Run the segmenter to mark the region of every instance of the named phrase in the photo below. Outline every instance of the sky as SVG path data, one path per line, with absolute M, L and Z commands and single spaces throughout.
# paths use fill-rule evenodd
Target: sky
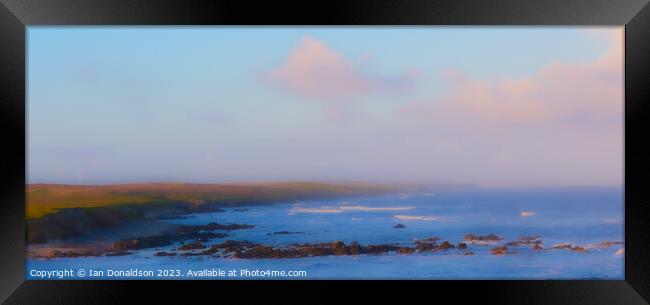
M 156 27 L 28 27 L 27 174 L 29 183 L 97 184 L 147 182 L 189 182 L 204 183 L 294 180 L 339 182 L 344 181 L 394 183 L 462 183 L 488 187 L 547 186 L 623 186 L 623 27 Z

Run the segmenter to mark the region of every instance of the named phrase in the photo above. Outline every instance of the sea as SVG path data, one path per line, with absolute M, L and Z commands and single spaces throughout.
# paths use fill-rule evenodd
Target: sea
M 153 255 L 159 251 L 167 251 L 179 245 L 142 250 L 126 256 L 112 256 L 42 259 L 28 259 L 26 265 L 26 280 L 98 280 L 145 280 L 149 279 L 174 280 L 280 280 L 342 279 L 377 280 L 386 279 L 453 280 L 491 279 L 624 279 L 624 244 L 599 248 L 601 242 L 624 242 L 624 193 L 621 187 L 586 188 L 472 189 L 409 193 L 332 199 L 283 202 L 274 204 L 227 208 L 225 212 L 192 214 L 163 221 L 177 224 L 198 225 L 212 222 L 256 225 L 253 229 L 233 230 L 227 237 L 211 240 L 207 245 L 228 240 L 245 240 L 271 246 L 342 241 L 348 244 L 355 241 L 363 245 L 392 244 L 412 246 L 415 240 L 435 237 L 457 244 L 468 234 L 482 235 L 495 234 L 504 239 L 495 245 L 469 244 L 468 249 L 474 255 L 463 255 L 457 250 L 407 254 L 392 253 L 381 255 L 331 256 L 279 259 L 244 259 L 203 256 L 160 257 Z M 540 236 L 544 250 L 536 251 L 529 247 L 509 247 L 511 254 L 493 255 L 490 249 L 523 236 Z M 586 252 L 550 248 L 565 243 L 585 247 Z

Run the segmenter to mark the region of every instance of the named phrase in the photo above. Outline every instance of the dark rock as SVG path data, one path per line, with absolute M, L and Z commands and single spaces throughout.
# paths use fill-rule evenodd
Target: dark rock
M 469 234 L 465 235 L 464 240 L 469 243 L 490 243 L 499 241 L 503 239 L 503 238 L 493 234 L 484 235 L 484 236 L 472 234 Z
M 206 255 L 201 252 L 186 252 L 179 254 L 182 256 L 197 256 Z
M 406 226 L 402 224 L 397 224 L 392 227 L 396 229 L 401 229 L 406 228 Z
M 210 247 L 210 250 L 216 252 L 219 250 L 223 250 L 225 252 L 237 252 L 242 251 L 247 248 L 251 248 L 257 245 L 249 241 L 242 241 L 226 240 L 228 241 L 218 244 L 214 245 Z
M 582 253 L 584 253 L 589 252 L 583 247 L 579 246 L 575 246 L 571 248 L 571 251 Z
M 416 248 L 418 252 L 422 252 L 431 251 L 437 246 L 435 242 L 426 242 L 416 241 Z
M 266 235 L 279 235 L 296 234 L 300 234 L 304 232 L 298 232 L 282 231 L 278 231 L 276 232 L 269 233 Z
M 524 246 L 529 246 L 533 245 L 541 244 L 540 236 L 534 235 L 536 236 L 522 236 L 517 239 L 517 240 L 504 244 L 507 246 L 517 247 Z
M 504 246 L 500 246 L 502 247 L 498 247 L 491 249 L 491 254 L 496 255 L 504 255 L 509 254 L 508 248 Z
M 115 249 L 121 250 L 126 249 L 138 249 L 139 247 L 140 241 L 137 239 L 129 239 L 131 240 L 126 240 L 115 242 L 112 247 Z
M 84 249 L 76 251 L 75 250 L 71 251 L 68 251 L 52 250 L 42 256 L 39 257 L 41 258 L 70 258 L 83 257 L 100 256 L 102 253 L 98 251 L 88 250 L 82 250 Z
M 26 219 L 26 240 L 27 244 L 41 244 L 53 240 L 64 240 L 76 237 L 88 236 L 88 232 L 106 229 L 116 228 L 126 223 L 138 221 L 143 221 L 145 218 L 144 212 L 136 206 L 125 205 L 121 206 L 117 205 L 113 207 L 87 208 L 67 208 L 59 210 L 55 213 L 48 214 L 38 218 Z
M 64 240 L 76 237 L 93 237 L 89 232 L 95 232 L 99 230 L 118 228 L 126 224 L 138 222 L 145 222 L 165 218 L 176 217 L 190 213 L 203 212 L 224 212 L 215 204 L 202 204 L 198 205 L 187 202 L 172 202 L 163 204 L 124 204 L 105 207 L 87 208 L 65 208 L 39 218 L 26 220 L 27 234 L 26 238 L 28 244 L 43 243 L 53 240 Z
M 302 253 L 306 256 L 323 256 L 332 255 L 334 254 L 331 246 L 317 245 L 307 245 L 297 248 L 293 248 L 296 250 Z
M 180 255 L 215 255 L 225 257 L 241 258 L 245 259 L 280 258 L 293 258 L 323 256 L 336 255 L 359 255 L 363 254 L 374 255 L 378 255 L 393 252 L 404 254 L 410 254 L 419 251 L 445 250 L 455 248 L 452 244 L 446 241 L 438 245 L 434 241 L 424 242 L 420 241 L 416 242 L 420 248 L 416 247 L 406 247 L 393 244 L 389 244 L 371 245 L 363 246 L 356 242 L 347 245 L 342 241 L 336 241 L 328 243 L 306 244 L 291 244 L 285 247 L 275 247 L 267 246 L 246 241 L 237 241 L 229 240 L 219 244 L 215 244 L 200 252 L 186 252 Z M 179 247 L 179 250 L 185 250 L 202 249 L 206 247 L 199 241 L 195 241 L 193 243 Z M 472 252 L 466 251 L 465 256 Z
M 550 249 L 567 249 L 572 251 L 584 253 L 588 252 L 587 249 L 581 246 L 579 246 L 567 243 L 562 244 L 555 245 Z
M 400 247 L 395 245 L 369 245 L 366 247 L 364 247 L 364 253 L 371 254 L 384 254 L 389 252 L 396 251 L 400 249 Z
M 180 226 L 177 230 L 177 232 L 182 233 L 189 233 L 203 231 L 210 231 L 219 230 L 228 231 L 244 229 L 250 229 L 255 227 L 254 225 L 240 224 L 230 224 L 224 225 L 212 222 L 205 225 L 186 225 Z
M 604 241 L 600 243 L 595 247 L 600 248 L 608 248 L 615 245 L 622 245 L 625 243 L 623 242 L 616 242 L 608 241 Z
M 418 242 L 416 241 L 422 242 L 436 242 L 441 239 L 438 237 L 430 237 L 425 239 L 419 240 L 415 241 Z
M 540 236 L 536 235 L 532 236 L 522 236 L 518 238 L 518 240 L 524 243 L 534 243 L 534 242 L 539 240 L 540 238 Z
M 273 257 L 275 256 L 274 251 L 275 250 L 271 247 L 260 245 L 256 245 L 256 246 L 249 250 L 244 252 L 239 253 L 238 257 L 243 258 L 249 257 L 256 258 L 264 258 Z
M 459 243 L 458 243 L 456 247 L 458 249 L 467 249 L 467 247 L 466 243 L 461 243 L 463 242 Z
M 178 246 L 178 250 L 183 251 L 192 250 L 196 250 L 205 249 L 206 247 L 206 246 L 202 244 L 201 240 L 197 240 L 193 242 L 188 244 L 183 245 L 179 247 Z
M 332 245 L 334 255 L 346 255 L 348 254 L 345 244 L 341 241 L 335 241 L 337 242 L 333 242 Z
M 454 246 L 448 241 L 444 241 L 436 248 L 439 250 L 446 250 L 454 248 Z
M 537 251 L 543 250 L 543 249 L 540 244 L 535 244 L 533 248 L 536 252 Z
M 570 248 L 574 245 L 567 243 L 563 243 L 565 244 L 558 244 L 551 247 L 551 249 L 572 249 Z
M 117 250 L 130 250 L 152 248 L 162 247 L 167 246 L 175 242 L 191 239 L 197 239 L 203 241 L 215 238 L 221 238 L 227 236 L 226 234 L 209 232 L 185 232 L 183 233 L 175 232 L 173 233 L 169 233 L 150 236 L 127 239 L 120 241 L 114 243 L 112 247 Z
M 362 250 L 360 246 L 357 242 L 352 242 L 350 245 L 350 254 L 353 255 L 357 255 L 361 254 Z
M 162 251 L 160 252 L 155 253 L 155 256 L 175 256 L 178 254 L 174 252 L 170 252 Z
M 419 252 L 423 252 L 436 250 L 438 246 L 436 242 L 441 238 L 435 237 L 431 237 L 425 239 L 419 240 L 415 240 L 415 245 L 416 245 L 415 249 Z
M 401 254 L 410 254 L 414 253 L 416 249 L 415 248 L 405 247 L 400 247 L 397 252 Z
M 132 254 L 131 252 L 125 251 L 119 251 L 115 252 L 110 252 L 105 254 L 105 256 L 123 256 Z
M 207 249 L 200 252 L 203 255 L 209 255 L 217 257 L 218 257 L 221 255 L 217 252 L 219 251 L 214 249 L 211 247 Z

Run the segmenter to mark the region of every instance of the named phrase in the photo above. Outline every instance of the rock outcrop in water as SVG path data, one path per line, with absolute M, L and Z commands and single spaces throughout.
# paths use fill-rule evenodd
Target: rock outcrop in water
M 131 250 L 162 247 L 169 245 L 175 242 L 187 240 L 201 240 L 206 241 L 215 238 L 222 238 L 227 236 L 227 234 L 210 232 L 195 232 L 191 233 L 169 233 L 150 236 L 133 238 L 122 240 L 114 243 L 112 247 L 115 250 Z
M 197 240 L 191 243 L 185 244 L 184 244 L 177 248 L 181 251 L 194 250 L 203 249 L 207 248 L 206 246 L 202 244 L 201 240 Z
M 213 222 L 205 225 L 183 225 L 176 228 L 172 232 L 144 237 L 136 237 L 123 240 L 114 243 L 112 248 L 116 250 L 120 250 L 141 249 L 161 247 L 169 245 L 175 242 L 190 240 L 197 242 L 206 241 L 216 238 L 222 238 L 228 236 L 226 233 L 211 232 L 216 230 L 227 231 L 255 228 L 253 225 L 241 224 L 228 224 L 224 225 Z M 190 245 L 180 246 L 182 247 L 192 247 Z
M 484 236 L 472 234 L 468 234 L 464 236 L 464 240 L 466 243 L 473 244 L 477 244 L 481 245 L 490 244 L 496 243 L 502 240 L 503 238 L 493 234 L 484 235 Z
M 239 241 L 229 240 L 222 243 L 213 245 L 207 249 L 190 254 L 183 253 L 183 255 L 207 255 L 247 259 L 282 258 L 295 258 L 325 256 L 368 255 L 379 255 L 391 253 L 404 254 L 411 254 L 417 251 L 418 247 L 409 247 L 392 244 L 369 245 L 363 246 L 354 241 L 347 246 L 343 241 L 336 241 L 329 243 L 305 244 L 293 244 L 283 247 L 276 247 L 268 246 L 247 241 Z M 424 250 L 418 252 L 428 251 L 432 252 L 453 249 L 454 247 L 450 242 L 446 241 L 438 245 L 435 241 L 421 243 L 431 245 Z M 465 250 L 464 255 L 474 254 Z
M 491 249 L 491 254 L 496 255 L 504 255 L 509 254 L 509 251 L 507 247 L 503 246 L 499 247 L 498 247 Z
M 402 247 L 395 245 L 374 245 L 362 246 L 357 243 L 353 243 L 348 245 L 341 241 L 337 241 L 330 243 L 293 245 L 283 248 L 274 248 L 257 245 L 251 249 L 240 252 L 234 254 L 234 257 L 243 258 L 290 258 L 301 257 L 324 256 L 333 255 L 337 256 L 350 255 L 373 254 L 384 254 L 390 252 L 399 251 Z
M 516 247 L 525 246 L 536 246 L 541 247 L 542 242 L 540 238 L 542 238 L 539 236 L 522 236 L 517 239 L 517 240 L 504 244 L 507 246 L 512 246 Z
M 586 247 L 586 248 L 590 248 L 603 249 L 608 248 L 614 246 L 620 245 L 624 245 L 624 242 L 602 241 L 604 242 L 599 243 L 595 245 L 591 245 Z
M 293 258 L 328 256 L 365 255 L 379 255 L 392 253 L 402 254 L 446 252 L 452 250 L 458 250 L 450 252 L 460 255 L 474 255 L 474 252 L 470 251 L 467 242 L 461 242 L 455 245 L 448 241 L 439 242 L 441 238 L 432 237 L 414 241 L 414 247 L 393 244 L 361 245 L 355 241 L 347 245 L 342 241 L 336 241 L 328 243 L 307 244 L 292 244 L 282 247 L 276 247 L 254 243 L 249 241 L 237 241 L 229 240 L 223 243 L 213 245 L 207 249 L 200 240 L 194 242 L 178 249 L 183 251 L 192 250 L 204 250 L 199 252 L 183 253 L 184 256 L 210 255 L 215 256 L 248 259 Z M 506 255 L 517 254 L 517 251 L 512 251 L 508 246 L 513 247 L 532 246 L 533 250 L 542 250 L 540 236 L 523 236 L 512 242 L 490 249 L 490 255 Z M 578 252 L 587 252 L 585 247 L 568 244 L 558 244 L 550 249 L 567 249 Z M 473 238 L 466 238 L 465 241 L 470 240 L 488 241 L 503 240 L 497 236 L 492 234 L 484 236 L 473 235 Z M 619 243 L 610 243 L 614 245 Z
M 588 250 L 583 247 L 568 243 L 565 243 L 561 244 L 557 244 L 551 247 L 551 249 L 567 249 L 575 252 L 586 253 L 587 251 Z
M 441 239 L 437 237 L 432 237 L 427 239 L 419 240 L 415 240 L 415 250 L 419 252 L 444 251 L 445 250 L 455 249 L 456 247 L 448 241 L 444 241 L 439 244 L 436 242 Z M 460 243 L 459 245 L 461 250 L 467 248 L 466 244 Z
M 389 244 L 369 245 L 363 246 L 355 242 L 348 245 L 341 241 L 336 241 L 331 243 L 293 245 L 283 248 L 273 248 L 256 245 L 249 250 L 245 249 L 233 255 L 234 257 L 245 258 L 284 258 L 299 257 L 320 256 L 335 255 L 339 256 L 346 255 L 380 255 L 390 253 L 407 254 L 411 254 L 415 252 L 428 252 L 443 251 L 455 248 L 450 242 L 446 241 L 438 245 L 435 241 L 421 242 L 415 245 L 417 247 L 410 247 L 393 244 Z
M 414 240 L 411 246 L 396 244 L 378 244 L 362 245 L 357 242 L 346 243 L 342 241 L 308 244 L 297 243 L 284 246 L 273 246 L 260 244 L 249 241 L 240 241 L 230 240 L 220 243 L 209 245 L 209 241 L 215 238 L 224 238 L 228 234 L 214 231 L 228 231 L 255 228 L 251 225 L 241 224 L 221 224 L 213 222 L 205 225 L 184 225 L 178 226 L 171 232 L 149 236 L 125 239 L 103 247 L 85 247 L 77 245 L 44 251 L 36 257 L 47 258 L 66 258 L 86 256 L 118 256 L 131 254 L 130 250 L 135 250 L 167 246 L 177 242 L 182 244 L 175 249 L 155 252 L 154 256 L 162 257 L 169 256 L 208 256 L 228 258 L 253 259 L 267 259 L 296 258 L 326 256 L 344 256 L 393 254 L 408 255 L 415 253 L 444 253 L 460 255 L 475 255 L 470 249 L 470 245 L 478 245 L 497 244 L 504 239 L 494 234 L 482 235 L 468 234 L 464 236 L 464 241 L 454 244 L 447 240 L 442 240 L 438 237 L 432 237 Z M 513 241 L 498 245 L 490 249 L 489 253 L 493 255 L 509 255 L 516 254 L 521 247 L 531 248 L 537 252 L 543 250 L 541 236 L 522 236 Z M 601 249 L 625 244 L 622 242 L 603 241 L 602 243 L 580 246 L 568 243 L 556 244 L 547 250 L 568 250 L 581 253 L 587 253 L 589 249 Z M 293 234 L 302 232 L 279 231 L 267 234 Z
M 211 222 L 205 225 L 186 225 L 180 226 L 177 230 L 177 232 L 182 233 L 189 233 L 203 231 L 216 231 L 214 230 L 228 231 L 246 229 L 251 229 L 255 227 L 254 225 L 240 224 L 229 224 L 223 225 L 215 222 Z
M 275 231 L 277 232 L 267 233 L 267 235 L 283 235 L 296 234 L 300 234 L 304 232 L 299 232 L 283 231 Z

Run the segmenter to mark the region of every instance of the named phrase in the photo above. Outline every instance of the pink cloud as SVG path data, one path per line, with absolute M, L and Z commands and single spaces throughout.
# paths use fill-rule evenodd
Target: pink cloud
M 447 69 L 441 73 L 450 85 L 449 90 L 439 97 L 405 103 L 399 111 L 402 123 L 428 132 L 414 135 L 419 141 L 430 143 L 429 157 L 433 160 L 444 160 L 445 165 L 432 166 L 431 170 L 445 176 L 471 180 L 475 177 L 483 177 L 480 183 L 487 186 L 538 185 L 618 185 L 622 184 L 623 154 L 623 29 L 603 31 L 596 37 L 607 38 L 609 49 L 595 60 L 579 63 L 557 62 L 550 63 L 527 77 L 492 79 L 473 78 L 456 69 Z M 486 173 L 490 173 L 489 179 L 485 178 Z
M 268 72 L 267 77 L 276 85 L 288 91 L 301 96 L 311 98 L 348 98 L 377 92 L 396 91 L 404 90 L 409 88 L 415 75 L 412 71 L 393 77 L 388 77 L 371 74 L 361 70 L 350 61 L 323 42 L 310 37 L 305 37 L 299 41 L 296 47 L 292 50 L 284 64 Z M 363 58 L 369 59 L 370 54 L 363 54 Z M 364 59 L 364 63 L 369 62 Z
M 453 69 L 443 70 L 443 77 L 451 83 L 450 91 L 439 99 L 429 101 L 409 103 L 403 110 L 406 114 L 444 120 L 469 120 L 473 123 L 504 124 L 514 123 L 523 124 L 532 124 L 579 117 L 597 119 L 622 117 L 623 105 L 623 30 L 607 31 L 604 35 L 611 44 L 609 50 L 597 60 L 587 63 L 571 63 L 557 62 L 548 64 L 532 76 L 515 79 L 486 80 L 470 78 L 460 71 Z

